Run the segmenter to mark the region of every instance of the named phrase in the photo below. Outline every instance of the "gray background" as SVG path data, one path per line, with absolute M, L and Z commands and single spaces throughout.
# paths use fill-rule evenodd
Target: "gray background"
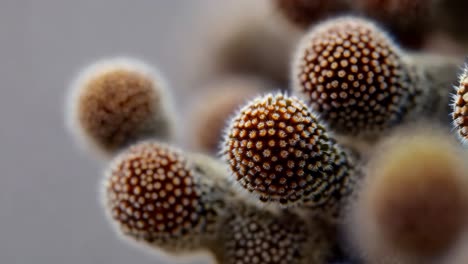
M 0 257 L 0 264 L 103 264 L 107 263 L 118 264 L 175 263 L 157 254 L 152 254 L 131 246 L 118 239 L 105 219 L 103 211 L 98 202 L 98 185 L 106 164 L 89 153 L 77 148 L 64 123 L 64 101 L 69 83 L 81 68 L 97 59 L 119 55 L 135 56 L 159 67 L 171 84 L 178 108 L 183 108 L 199 97 L 194 90 L 202 81 L 211 77 L 216 66 L 211 57 L 215 43 L 227 35 L 239 19 L 248 27 L 248 17 L 262 15 L 267 0 L 0 0 Z M 461 50 L 457 47 L 436 38 L 430 49 L 451 53 Z M 197 262 L 191 259 L 185 262 L 194 263 L 209 263 L 209 257 Z M 184 147 L 187 143 L 181 132 L 179 142 Z M 189 133 L 184 121 L 180 127 L 182 132 Z M 180 110 L 180 116 L 188 116 L 186 108 Z
M 196 0 L 155 0 L 141 1 L 127 0 L 86 1 L 42 0 L 0 0 L 0 201 L 0 264 L 19 263 L 52 264 L 57 263 L 168 263 L 118 240 L 107 223 L 98 202 L 96 190 L 105 164 L 97 161 L 93 156 L 76 148 L 64 125 L 64 99 L 67 85 L 81 67 L 98 58 L 116 55 L 134 55 L 153 64 L 157 64 L 171 82 L 177 95 L 176 101 L 180 106 L 187 98 L 186 93 L 201 74 L 192 69 L 204 69 L 203 63 L 208 47 L 204 36 L 207 26 L 218 24 L 221 17 L 232 12 L 232 6 L 238 6 L 240 1 Z

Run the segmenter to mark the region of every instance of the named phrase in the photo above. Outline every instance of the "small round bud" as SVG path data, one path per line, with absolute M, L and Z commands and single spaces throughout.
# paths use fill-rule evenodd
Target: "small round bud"
M 349 8 L 348 2 L 345 0 L 316 0 L 312 1 L 308 0 L 272 0 L 274 5 L 276 9 L 282 13 L 290 22 L 302 28 L 306 28 L 318 21 L 328 16 L 335 15 L 342 12 L 347 11 Z
M 458 87 L 456 87 L 456 94 L 453 95 L 452 114 L 453 124 L 456 130 L 461 141 L 466 144 L 468 137 L 468 66 L 465 66 L 464 70 L 459 79 Z
M 200 166 L 201 159 L 197 158 L 195 163 L 189 162 L 180 151 L 164 144 L 150 141 L 145 141 L 132 146 L 117 157 L 113 161 L 105 179 L 103 191 L 105 209 L 112 220 L 116 225 L 116 230 L 124 236 L 140 242 L 160 248 L 172 253 L 177 253 L 185 250 L 202 248 L 204 242 L 214 236 L 218 219 L 223 213 L 224 198 L 228 197 L 227 182 L 226 177 L 222 185 L 219 176 L 208 172 L 204 168 L 211 165 Z
M 323 119 L 329 123 L 331 129 L 339 133 L 350 135 L 375 136 L 388 128 L 400 123 L 410 109 L 405 109 L 408 98 L 415 90 L 414 84 L 401 52 L 382 30 L 368 21 L 359 18 L 349 17 L 344 17 L 327 21 L 318 25 L 305 35 L 297 49 L 292 71 L 293 87 L 296 93 L 307 100 L 315 111 L 319 113 Z
M 222 79 L 213 83 L 208 86 L 204 95 L 200 98 L 195 106 L 191 111 L 191 121 L 193 128 L 192 137 L 191 141 L 197 149 L 207 152 L 217 153 L 219 145 L 226 122 L 235 111 L 250 98 L 263 91 L 268 90 L 269 84 L 261 80 L 252 78 L 240 77 L 231 77 Z
M 349 227 L 352 237 L 365 259 L 373 263 L 392 257 L 396 261 L 388 263 L 427 263 L 431 260 L 444 254 L 457 242 L 466 226 L 468 203 L 468 197 L 466 193 L 468 188 L 464 153 L 460 150 L 447 139 L 449 134 L 429 132 L 425 131 L 419 130 L 402 133 L 396 136 L 380 149 L 382 153 L 373 157 L 369 163 L 365 179 L 351 214 L 351 219 Z
M 331 246 L 323 227 L 317 223 L 308 219 L 308 224 L 298 216 L 288 212 L 274 213 L 254 207 L 246 207 L 238 208 L 228 217 L 224 226 L 223 239 L 225 248 L 222 252 L 224 253 L 220 263 L 235 264 L 259 263 L 272 264 L 287 264 L 325 263 L 325 259 L 331 254 Z
M 131 59 L 118 58 L 99 61 L 89 66 L 78 75 L 71 88 L 69 102 L 70 109 L 68 119 L 71 131 L 84 143 L 105 154 L 113 154 L 124 147 L 140 139 L 149 138 L 167 139 L 171 137 L 173 125 L 168 104 L 169 100 L 165 85 L 155 70 L 142 62 Z
M 301 203 L 305 203 L 312 206 L 324 206 L 335 198 L 345 194 L 348 190 L 345 185 L 349 182 L 349 175 L 352 171 L 350 161 L 347 156 L 335 143 L 334 139 L 330 137 L 325 128 L 309 110 L 305 104 L 296 98 L 279 94 L 258 97 L 249 102 L 234 116 L 229 125 L 225 136 L 223 153 L 230 166 L 233 175 L 243 188 L 259 196 L 261 202 L 276 202 L 282 205 L 291 205 Z

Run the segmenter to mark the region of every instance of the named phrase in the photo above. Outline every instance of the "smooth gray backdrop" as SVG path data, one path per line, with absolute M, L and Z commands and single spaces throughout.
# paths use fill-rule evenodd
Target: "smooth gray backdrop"
M 64 101 L 67 85 L 81 67 L 95 59 L 117 55 L 134 55 L 158 66 L 170 81 L 176 93 L 176 103 L 181 106 L 187 99 L 186 92 L 198 77 L 194 70 L 205 55 L 203 32 L 209 24 L 220 24 L 223 12 L 229 13 L 231 8 L 239 2 L 235 0 L 149 0 L 145 1 L 127 0 L 0 0 L 0 219 L 0 263 L 68 264 L 171 263 L 132 247 L 118 240 L 107 223 L 97 200 L 98 183 L 105 164 L 99 162 L 90 155 L 76 148 L 64 125 Z

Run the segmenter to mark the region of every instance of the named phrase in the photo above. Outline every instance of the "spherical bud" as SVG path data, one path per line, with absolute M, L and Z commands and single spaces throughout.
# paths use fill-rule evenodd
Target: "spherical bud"
M 276 9 L 282 13 L 282 15 L 295 25 L 301 28 L 306 28 L 318 21 L 328 16 L 336 15 L 337 14 L 349 10 L 349 3 L 345 0 L 317 0 L 313 1 L 307 0 L 273 0 L 273 3 Z
M 99 61 L 89 66 L 78 75 L 71 88 L 68 105 L 70 109 L 67 116 L 70 130 L 85 144 L 104 154 L 111 155 L 128 145 L 140 139 L 149 138 L 170 139 L 173 128 L 173 122 L 165 83 L 154 69 L 142 62 L 132 59 L 117 58 Z
M 355 245 L 369 263 L 376 263 L 393 257 L 394 262 L 387 263 L 426 263 L 445 254 L 459 239 L 466 227 L 468 203 L 468 185 L 464 153 L 448 140 L 449 135 L 441 132 L 434 133 L 431 129 L 422 130 L 418 129 L 407 131 L 396 136 L 380 147 L 381 154 L 376 155 L 370 160 L 365 178 L 351 214 L 349 230 Z
M 244 77 L 232 77 L 228 78 L 224 78 L 209 85 L 204 93 L 199 99 L 193 109 L 191 109 L 191 121 L 193 129 L 191 135 L 192 144 L 199 150 L 206 152 L 217 153 L 219 150 L 219 143 L 222 138 L 222 133 L 226 123 L 230 116 L 243 104 L 250 98 L 268 89 L 270 85 L 262 80 Z
M 184 251 L 203 247 L 204 243 L 216 236 L 218 220 L 224 212 L 225 203 L 223 199 L 229 195 L 227 188 L 227 177 L 223 180 L 221 175 L 217 175 L 207 171 L 206 167 L 211 168 L 212 166 L 198 158 L 193 162 L 189 161 L 183 153 L 176 149 L 167 145 L 153 141 L 145 141 L 132 146 L 117 157 L 112 163 L 104 181 L 103 190 L 103 200 L 106 211 L 119 233 L 126 237 L 144 244 L 163 249 L 171 253 L 178 253 Z
M 455 87 L 457 93 L 453 95 L 452 111 L 452 116 L 453 124 L 461 141 L 466 144 L 468 137 L 468 67 L 466 65 L 464 70 L 459 79 L 459 83 L 457 87 Z
M 263 202 L 274 202 L 285 206 L 303 203 L 316 207 L 325 206 L 336 198 L 345 195 L 349 191 L 347 187 L 352 169 L 351 162 L 346 154 L 329 135 L 325 127 L 307 107 L 303 102 L 294 97 L 289 97 L 282 94 L 270 94 L 252 99 L 234 117 L 229 124 L 223 144 L 223 154 L 229 165 L 234 177 L 243 188 L 255 194 Z
M 296 93 L 307 101 L 336 132 L 349 135 L 374 136 L 395 125 L 400 123 L 410 109 L 405 109 L 408 98 L 414 91 L 414 81 L 405 63 L 404 56 L 397 46 L 392 42 L 382 30 L 370 22 L 359 18 L 349 17 L 343 17 L 324 22 L 318 25 L 305 35 L 298 48 L 294 60 L 292 73 L 293 87 Z
M 226 220 L 223 234 L 224 248 L 220 263 L 235 264 L 244 263 L 287 264 L 325 263 L 325 259 L 330 255 L 331 248 L 329 239 L 324 231 L 323 226 L 313 220 L 304 221 L 297 215 L 287 212 L 276 213 L 267 211 L 256 207 L 251 207 L 245 206 L 241 209 L 239 205 Z

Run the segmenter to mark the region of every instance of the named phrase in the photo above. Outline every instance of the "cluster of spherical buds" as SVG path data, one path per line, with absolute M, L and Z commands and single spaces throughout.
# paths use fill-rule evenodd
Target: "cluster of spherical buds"
M 293 212 L 286 212 L 259 207 L 240 195 L 230 179 L 227 166 L 220 161 L 206 155 L 187 152 L 167 143 L 176 123 L 172 114 L 167 89 L 154 69 L 142 62 L 126 59 L 102 60 L 90 66 L 79 76 L 72 87 L 69 105 L 71 109 L 68 118 L 71 130 L 79 140 L 111 158 L 110 165 L 104 176 L 101 191 L 101 201 L 108 217 L 118 233 L 138 244 L 157 249 L 176 256 L 185 255 L 202 250 L 210 251 L 220 263 L 310 263 L 322 263 L 331 253 L 331 243 L 326 231 L 319 220 L 309 220 Z
M 175 144 L 173 136 L 177 127 L 168 90 L 157 71 L 142 62 L 125 59 L 116 59 L 98 62 L 80 74 L 72 87 L 68 120 L 72 131 L 89 146 L 107 154 L 112 159 L 103 179 L 101 198 L 106 213 L 118 233 L 133 242 L 177 256 L 202 250 L 210 252 L 219 263 L 328 263 L 338 251 L 369 263 L 428 263 L 436 258 L 446 262 L 445 254 L 454 248 L 466 227 L 468 207 L 468 175 L 463 161 L 464 153 L 451 140 L 448 132 L 432 128 L 398 130 L 402 125 L 428 120 L 442 125 L 447 122 L 450 104 L 448 88 L 459 64 L 451 60 L 409 53 L 399 48 L 381 28 L 364 19 L 353 17 L 340 17 L 319 24 L 306 33 L 296 49 L 291 71 L 292 96 L 281 92 L 268 93 L 256 97 L 241 106 L 227 122 L 221 144 L 220 159 L 179 149 Z M 460 79 L 453 104 L 453 121 L 463 141 L 468 138 L 466 96 L 468 81 L 466 70 Z M 283 8 L 290 8 L 286 1 L 278 1 Z M 377 141 L 390 134 L 390 140 Z M 359 142 L 364 142 L 367 148 L 361 148 Z

